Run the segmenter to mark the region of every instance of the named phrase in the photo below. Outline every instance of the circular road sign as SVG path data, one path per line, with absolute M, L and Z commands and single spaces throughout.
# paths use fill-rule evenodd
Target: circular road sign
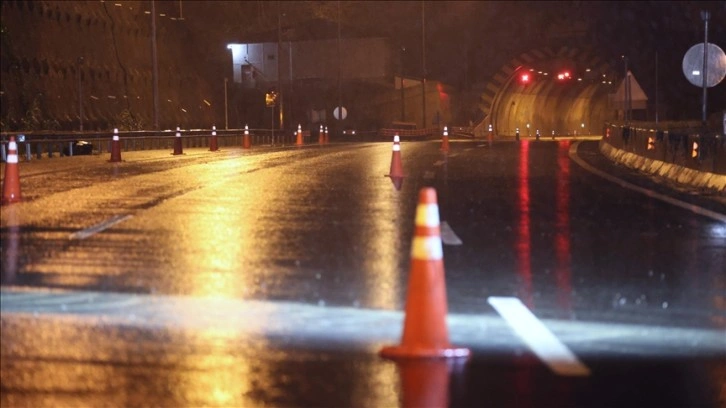
M 704 46 L 702 42 L 693 46 L 688 50 L 684 57 L 682 64 L 683 73 L 690 83 L 699 87 L 703 86 Z M 707 70 L 706 87 L 712 87 L 720 83 L 726 75 L 726 55 L 722 49 L 713 43 L 708 43 L 708 60 L 706 63 Z
M 341 109 L 340 107 L 336 107 L 334 110 L 333 114 L 335 118 L 335 119 L 339 120 L 343 119 L 342 120 L 346 119 L 347 115 L 347 109 L 344 107 L 342 107 L 342 119 L 340 113 L 341 113 Z

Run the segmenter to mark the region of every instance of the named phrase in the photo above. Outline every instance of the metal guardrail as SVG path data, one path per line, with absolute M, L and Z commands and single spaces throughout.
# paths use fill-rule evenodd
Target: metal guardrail
M 726 137 L 716 131 L 690 127 L 686 128 L 655 129 L 647 127 L 618 125 L 607 123 L 604 129 L 602 141 L 616 148 L 648 158 L 678 165 L 700 171 L 718 174 L 726 174 Z
M 18 155 L 21 160 L 29 161 L 33 159 L 51 158 L 74 155 L 74 144 L 78 141 L 85 141 L 93 146 L 93 154 L 110 153 L 113 133 L 109 132 L 88 132 L 84 133 L 74 132 L 10 132 L 0 134 L 0 155 L 3 163 L 7 160 L 7 144 L 11 135 L 15 137 L 18 147 Z M 122 151 L 155 150 L 169 149 L 173 151 L 176 134 L 176 130 L 166 130 L 164 131 L 135 131 L 118 133 Z M 296 144 L 297 134 L 290 131 L 282 131 L 266 129 L 249 129 L 250 141 L 252 145 L 282 146 Z M 209 147 L 212 134 L 212 129 L 193 129 L 189 130 L 180 130 L 183 148 L 204 147 Z M 244 129 L 217 130 L 217 147 L 232 146 L 243 146 Z M 303 142 L 308 143 L 317 142 L 317 137 L 313 142 L 309 129 L 302 132 Z

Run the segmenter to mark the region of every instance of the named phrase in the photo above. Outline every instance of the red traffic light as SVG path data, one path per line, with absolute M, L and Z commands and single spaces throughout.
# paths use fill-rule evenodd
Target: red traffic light
M 530 81 L 530 75 L 527 73 L 522 73 L 520 77 L 520 82 L 524 84 L 529 83 Z

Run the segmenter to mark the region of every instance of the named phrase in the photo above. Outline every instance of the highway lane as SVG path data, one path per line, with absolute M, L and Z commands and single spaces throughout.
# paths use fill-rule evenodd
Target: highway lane
M 394 370 L 374 357 L 378 345 L 397 340 L 405 298 L 416 197 L 421 186 L 434 186 L 438 192 L 441 218 L 463 242 L 444 248 L 452 341 L 472 348 L 475 356 L 466 373 L 452 376 L 451 405 L 514 404 L 521 398 L 552 398 L 553 406 L 601 406 L 658 403 L 662 406 L 713 405 L 725 397 L 722 335 L 726 318 L 723 303 L 726 236 L 724 223 L 624 188 L 591 173 L 569 158 L 573 153 L 606 170 L 650 188 L 664 190 L 639 176 L 601 162 L 592 143 L 556 142 L 499 143 L 453 142 L 450 154 L 443 155 L 437 142 L 403 142 L 402 153 L 405 179 L 399 192 L 387 177 L 391 158 L 390 143 L 346 144 L 246 151 L 230 149 L 217 153 L 189 149 L 183 158 L 159 152 L 124 153 L 125 163 L 107 164 L 102 157 L 75 157 L 32 163 L 22 189 L 27 202 L 2 208 L 3 259 L 2 312 L 3 336 L 3 372 L 28 375 L 46 353 L 84 372 L 94 360 L 123 371 L 121 378 L 130 383 L 158 374 L 160 362 L 180 359 L 186 346 L 216 361 L 225 376 L 237 372 L 226 362 L 254 359 L 259 369 L 276 365 L 298 384 L 285 397 L 272 398 L 260 389 L 287 389 L 270 378 L 246 385 L 257 393 L 235 389 L 228 402 L 240 406 L 265 402 L 286 405 L 389 405 L 402 395 Z M 568 381 L 557 374 L 490 304 L 492 297 L 519 298 L 582 362 L 593 376 Z M 69 354 L 20 341 L 40 336 L 59 343 L 84 333 L 102 336 L 104 346 L 129 356 L 140 343 L 148 360 L 91 355 L 72 347 Z M 170 396 L 151 386 L 146 392 L 151 400 L 217 405 L 209 394 Z M 6 401 L 36 400 L 35 386 L 2 380 Z M 675 197 L 726 214 L 718 200 L 672 192 Z M 316 379 L 299 372 L 292 349 L 318 350 L 306 362 Z M 347 381 L 325 373 L 350 364 L 361 369 Z M 118 403 L 120 389 L 109 379 L 99 398 Z M 200 370 L 199 363 L 184 363 L 168 370 L 187 374 Z M 325 382 L 338 390 L 324 397 L 309 391 Z M 165 374 L 156 386 L 175 389 L 182 384 Z M 251 343 L 255 350 L 269 348 L 272 357 L 259 358 L 243 348 Z M 222 345 L 221 351 L 207 352 L 209 344 Z M 383 399 L 357 397 L 363 391 Z M 35 312 L 50 319 L 29 317 Z

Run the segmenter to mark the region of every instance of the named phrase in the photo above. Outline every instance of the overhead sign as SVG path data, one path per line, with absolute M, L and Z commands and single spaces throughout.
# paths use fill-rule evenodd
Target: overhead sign
M 682 64 L 683 73 L 691 84 L 699 87 L 703 86 L 704 60 L 704 44 L 700 43 L 693 46 L 688 50 L 684 57 Z M 707 51 L 706 74 L 706 87 L 712 87 L 720 83 L 726 75 L 726 55 L 722 49 L 713 43 L 708 43 Z
M 344 107 L 342 107 L 342 119 L 341 116 L 341 107 L 336 107 L 334 110 L 333 114 L 336 120 L 342 120 L 346 119 L 347 115 L 347 109 Z

